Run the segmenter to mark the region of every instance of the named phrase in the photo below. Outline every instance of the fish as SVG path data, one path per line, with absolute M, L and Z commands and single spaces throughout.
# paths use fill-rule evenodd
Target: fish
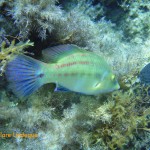
M 6 84 L 4 76 L 2 75 L 3 71 L 3 67 L 1 65 L 0 68 L 0 90 L 5 88 Z M 1 63 L 1 62 L 0 61 L 0 63 Z
M 146 85 L 150 85 L 150 63 L 148 64 L 143 68 L 142 69 L 139 74 L 138 78 L 139 78 L 141 83 Z
M 6 66 L 5 71 L 6 78 L 9 84 L 9 86 L 12 90 L 14 94 L 20 98 L 28 97 L 31 94 L 39 89 L 43 85 L 49 83 L 55 83 L 56 85 L 55 92 L 60 91 L 70 91 L 87 95 L 96 95 L 113 91 L 119 89 L 120 87 L 117 80 L 110 67 L 107 63 L 102 57 L 98 55 L 93 52 L 88 51 L 75 45 L 71 44 L 63 44 L 65 45 L 60 45 L 52 47 L 45 48 L 42 52 L 44 62 L 22 54 L 16 55 L 13 59 L 8 62 Z

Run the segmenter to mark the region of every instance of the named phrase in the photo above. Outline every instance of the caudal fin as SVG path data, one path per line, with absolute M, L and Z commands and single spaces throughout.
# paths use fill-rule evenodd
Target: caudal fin
M 41 62 L 30 57 L 23 55 L 17 55 L 15 58 L 6 65 L 6 72 L 5 70 L 6 77 L 9 83 L 10 87 L 14 93 L 15 94 L 19 97 L 21 98 L 26 97 L 33 93 L 35 91 L 41 86 L 43 85 L 42 80 L 42 79 L 44 75 L 41 69 Z

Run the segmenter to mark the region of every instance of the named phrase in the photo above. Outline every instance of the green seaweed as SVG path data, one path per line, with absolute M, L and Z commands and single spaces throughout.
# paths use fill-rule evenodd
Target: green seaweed
M 129 89 L 122 89 L 111 94 L 100 96 L 97 100 L 91 97 L 84 97 L 86 96 L 81 97 L 81 103 L 74 106 L 67 115 L 65 112 L 66 118 L 71 112 L 76 114 L 69 119 L 76 124 L 74 126 L 76 131 L 79 135 L 79 144 L 83 145 L 84 149 L 92 148 L 105 149 L 113 149 L 111 150 L 120 149 L 127 149 L 130 144 L 131 149 L 137 148 L 136 146 L 138 142 L 138 137 L 145 137 L 150 134 L 149 131 L 150 131 L 149 124 L 150 121 L 148 116 L 150 116 L 150 108 L 148 105 L 149 101 L 150 101 L 148 93 L 148 87 L 143 87 L 138 83 L 132 83 L 132 80 L 135 80 L 136 77 L 128 78 L 131 84 Z M 144 141 L 146 146 L 148 140 L 148 139 Z M 126 81 L 121 84 L 126 84 Z M 124 78 L 121 80 L 124 81 Z M 140 147 L 138 144 L 138 148 Z
M 129 149 L 133 150 L 142 148 L 149 149 L 150 139 L 149 127 L 150 113 L 149 102 L 150 104 L 149 91 L 149 87 L 144 87 L 138 82 L 137 77 L 142 67 L 149 62 L 150 55 L 149 25 L 149 0 L 139 1 L 141 0 L 133 1 L 124 0 L 119 3 L 115 0 L 107 1 L 104 0 L 95 5 L 87 0 L 81 1 L 72 0 L 71 2 L 50 0 L 24 0 L 20 2 L 19 0 L 8 1 L 0 0 L 1 10 L 0 22 L 2 26 L 0 43 L 4 40 L 3 36 L 10 40 L 11 38 L 5 35 L 9 34 L 22 36 L 21 39 L 31 39 L 35 43 L 33 49 L 36 57 L 45 47 L 62 44 L 75 44 L 93 52 L 104 56 L 119 78 L 120 90 L 107 94 L 96 96 L 85 96 L 74 93 L 53 93 L 54 87 L 48 86 L 41 89 L 34 94 L 25 101 L 21 101 L 7 91 L 2 91 L 0 105 L 1 110 L 0 115 L 0 124 L 1 132 L 38 133 L 39 137 L 35 139 L 23 139 L 19 138 L 5 139 L 0 143 L 1 149 L 17 149 L 17 145 L 22 149 L 48 149 L 52 150 L 81 149 L 88 150 Z M 0 55 L 0 64 L 3 70 L 5 69 L 5 64 L 17 54 L 24 53 L 24 49 L 29 46 L 33 46 L 33 43 L 28 41 L 15 44 L 13 41 L 9 47 L 2 43 Z M 110 9 L 112 5 L 117 9 Z M 59 3 L 63 7 L 59 8 Z M 40 41 L 42 38 L 43 42 Z
M 74 148 L 78 149 L 81 147 L 85 150 L 90 149 L 94 150 L 123 149 L 128 149 L 130 145 L 130 149 L 138 149 L 142 147 L 146 147 L 150 141 L 149 140 L 150 132 L 149 124 L 150 110 L 149 103 L 150 101 L 148 93 L 149 87 L 141 86 L 136 80 L 136 76 L 128 75 L 120 79 L 124 85 L 121 89 L 112 93 L 95 96 L 85 96 L 73 93 L 53 93 L 50 86 L 44 87 L 30 97 L 25 101 L 18 101 L 11 103 L 6 94 L 3 100 L 0 118 L 3 128 L 2 132 L 8 131 L 11 132 L 15 131 L 19 133 L 32 133 L 36 133 L 40 136 L 35 139 L 21 139 L 20 141 L 15 138 L 11 140 L 3 140 L 2 147 L 6 146 L 8 149 L 10 145 L 8 143 L 13 141 L 12 147 L 15 147 L 16 142 L 22 147 L 34 148 L 55 149 L 67 149 Z M 131 88 L 124 88 L 128 85 Z M 141 145 L 138 144 L 140 141 Z
M 16 40 L 12 41 L 9 47 L 6 47 L 6 43 L 4 42 L 3 41 L 1 45 L 0 58 L 0 65 L 2 68 L 1 76 L 2 74 L 3 73 L 5 69 L 5 65 L 6 65 L 8 61 L 12 59 L 14 55 L 21 54 L 25 53 L 24 52 L 23 50 L 26 48 L 30 46 L 33 46 L 33 43 L 29 40 L 25 42 L 20 42 L 16 44 L 15 45 L 15 41 Z

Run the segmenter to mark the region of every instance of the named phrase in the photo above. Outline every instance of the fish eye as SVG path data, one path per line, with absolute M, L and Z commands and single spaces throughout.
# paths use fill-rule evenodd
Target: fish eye
M 116 84 L 118 83 L 114 74 L 113 76 L 112 74 L 111 78 L 113 83 Z
M 113 80 L 115 80 L 115 75 L 112 75 L 111 78 Z
M 99 82 L 95 84 L 95 87 L 97 87 L 101 85 L 101 83 Z

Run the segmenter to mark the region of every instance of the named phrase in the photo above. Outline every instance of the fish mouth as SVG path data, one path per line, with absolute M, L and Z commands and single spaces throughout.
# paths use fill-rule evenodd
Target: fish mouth
M 120 85 L 117 83 L 115 87 L 110 90 L 110 92 L 116 91 L 120 89 Z
M 107 91 L 107 93 L 116 91 L 120 89 L 120 86 L 116 87 L 118 88 L 114 88 L 112 89 Z

